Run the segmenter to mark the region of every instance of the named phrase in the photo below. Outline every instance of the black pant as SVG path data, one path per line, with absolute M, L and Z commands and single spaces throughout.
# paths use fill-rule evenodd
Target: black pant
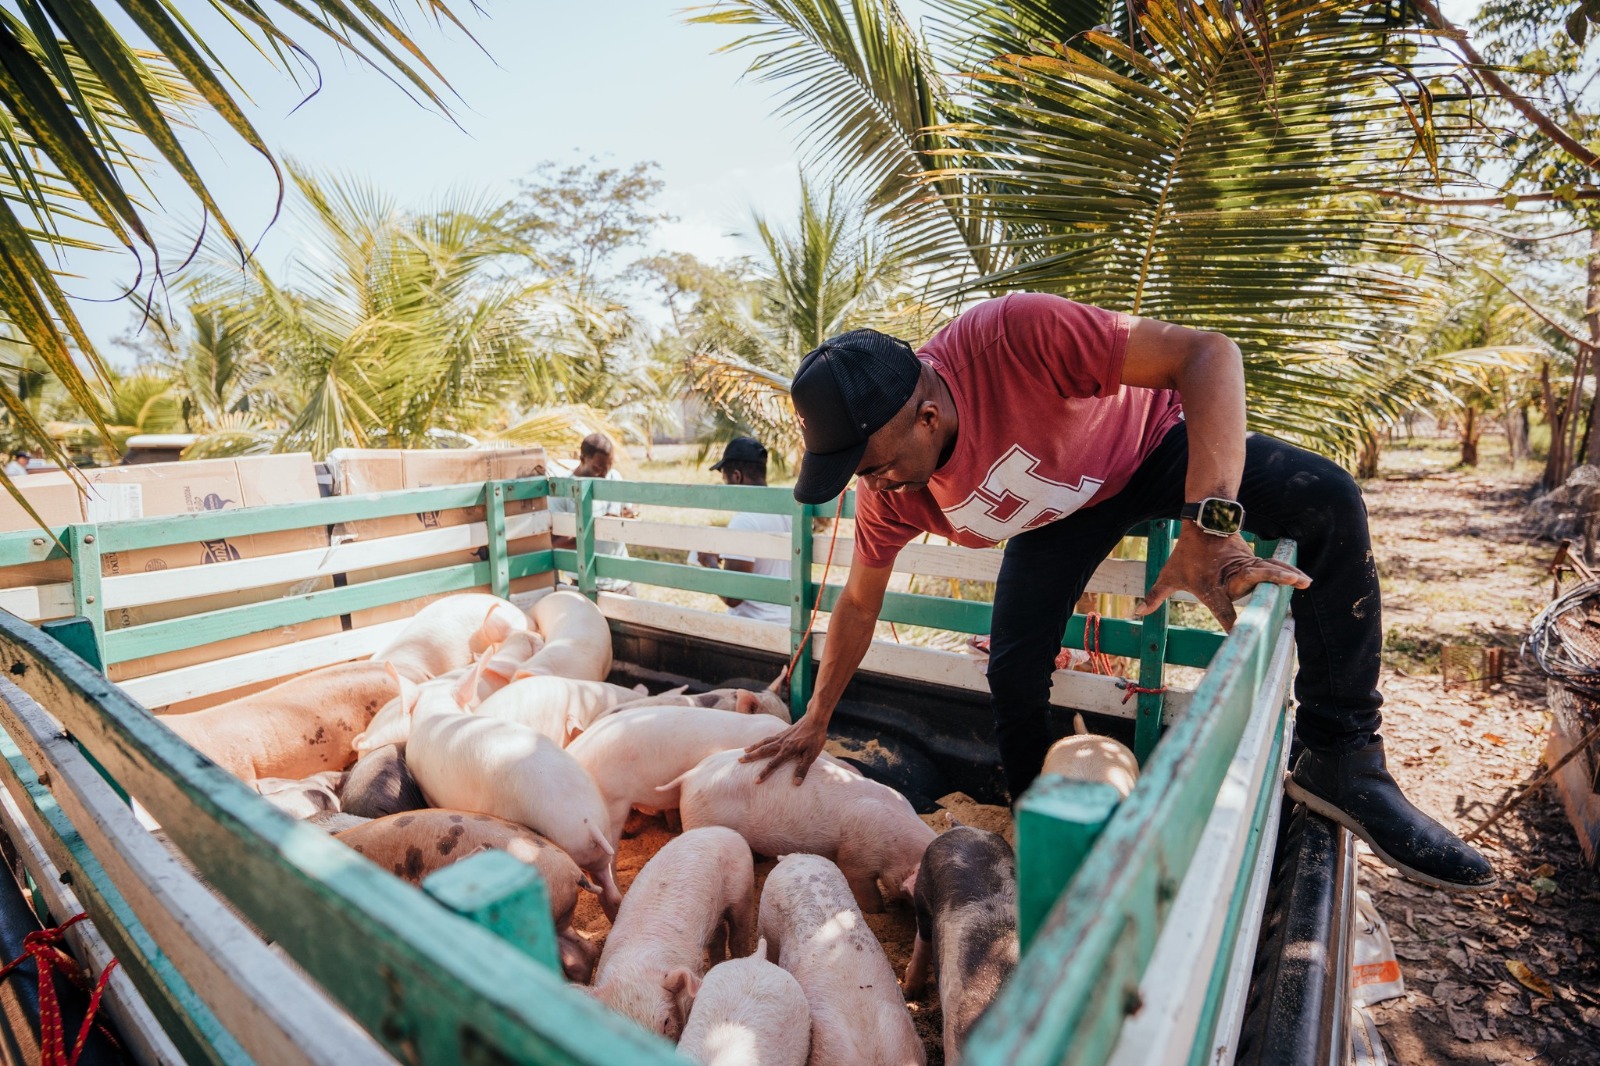
M 1364 747 L 1379 727 L 1382 698 L 1377 689 L 1382 638 L 1380 592 L 1360 489 L 1345 471 L 1324 457 L 1259 434 L 1248 436 L 1239 500 L 1246 511 L 1245 530 L 1264 538 L 1291 537 L 1298 543 L 1298 566 L 1313 579 L 1310 588 L 1294 592 L 1291 600 L 1299 662 L 1295 686 L 1298 737 L 1312 751 L 1344 752 Z M 1176 518 L 1184 501 L 1188 454 L 1186 427 L 1182 422 L 1170 431 L 1119 494 L 1008 541 L 996 587 L 988 671 L 1001 756 L 1013 800 L 1038 776 L 1051 738 L 1047 715 L 1052 669 L 1067 623 L 1093 572 L 1132 526 L 1144 521 Z

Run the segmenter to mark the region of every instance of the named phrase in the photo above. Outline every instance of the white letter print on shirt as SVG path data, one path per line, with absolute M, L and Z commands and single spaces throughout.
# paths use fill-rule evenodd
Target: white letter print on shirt
M 960 504 L 944 511 L 952 527 L 994 543 L 1066 516 L 1084 505 L 1103 484 L 1103 480 L 1083 476 L 1076 487 L 1042 477 L 1035 473 L 1040 461 L 1018 445 L 1013 445 L 989 470 L 979 488 Z

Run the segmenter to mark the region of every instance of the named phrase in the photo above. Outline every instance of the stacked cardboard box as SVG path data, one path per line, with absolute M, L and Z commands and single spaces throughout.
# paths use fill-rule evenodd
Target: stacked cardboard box
M 84 471 L 90 490 L 84 502 L 85 520 L 98 522 L 318 500 L 314 463 L 308 453 L 117 467 Z M 333 588 L 333 578 L 325 577 L 197 597 L 182 597 L 184 569 L 329 547 L 327 526 L 102 554 L 103 576 L 172 571 L 173 600 L 106 611 L 107 631 Z M 341 631 L 342 621 L 336 616 L 111 665 L 108 674 L 114 681 L 138 677 Z
M 545 450 L 536 448 L 492 450 L 337 450 L 328 456 L 335 495 L 353 495 L 545 476 Z M 349 523 L 333 527 L 332 534 L 337 542 L 361 542 L 484 521 L 484 508 L 476 507 L 404 515 Z M 488 557 L 485 549 L 447 554 L 348 573 L 345 578 L 351 585 L 438 568 L 476 562 Z M 361 627 L 410 616 L 433 597 L 426 597 L 352 613 L 352 626 Z M 549 548 L 548 533 L 512 541 L 508 548 L 512 555 Z M 514 580 L 510 589 L 519 592 L 550 586 L 554 577 L 546 574 Z M 544 499 L 506 503 L 507 517 L 546 510 Z

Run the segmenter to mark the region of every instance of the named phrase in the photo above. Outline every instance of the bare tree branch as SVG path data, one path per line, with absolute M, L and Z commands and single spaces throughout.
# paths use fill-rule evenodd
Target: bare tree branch
M 1450 22 L 1432 0 L 1413 0 L 1415 8 L 1437 28 L 1456 43 L 1462 54 L 1474 67 L 1476 74 L 1502 98 L 1578 162 L 1593 171 L 1600 171 L 1600 156 L 1585 146 L 1551 117 L 1543 113 L 1528 99 L 1515 91 L 1492 67 L 1471 44 L 1467 33 Z

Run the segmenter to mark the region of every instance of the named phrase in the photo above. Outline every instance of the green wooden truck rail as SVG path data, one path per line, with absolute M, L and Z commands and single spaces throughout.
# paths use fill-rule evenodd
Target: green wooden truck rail
M 49 865 L 72 890 L 176 1051 L 189 1062 L 353 1061 L 390 1055 L 414 1063 L 640 1064 L 684 1062 L 667 1043 L 607 1011 L 560 977 L 537 873 L 489 853 L 449 868 L 415 890 L 313 828 L 297 823 L 179 740 L 101 672 L 112 664 L 431 595 L 482 587 L 507 596 L 515 579 L 564 570 L 592 597 L 600 577 L 789 605 L 789 651 L 797 651 L 814 604 L 833 605 L 846 572 L 836 564 L 823 586 L 811 521 L 836 509 L 797 505 L 785 489 L 540 478 L 420 490 L 0 535 L 0 567 L 70 559 L 75 620 L 38 626 L 0 614 L 6 681 L 0 683 L 0 775 Z M 1250 912 L 1259 910 L 1264 847 L 1270 856 L 1289 721 L 1285 692 L 1291 659 L 1286 589 L 1263 585 L 1247 600 L 1230 635 L 1170 625 L 1165 607 L 1137 622 L 1109 619 L 1101 626 L 1100 650 L 1139 661 L 1138 689 L 1161 690 L 1169 664 L 1208 668 L 1185 708 L 1163 725 L 1161 694 L 1142 690 L 1130 708 L 1143 776 L 1125 802 L 1093 787 L 1047 778 L 1022 800 L 1017 821 L 1025 954 L 1017 972 L 971 1039 L 967 1060 L 980 1066 L 1208 1060 L 1227 1022 L 1228 983 L 1255 951 Z M 117 629 L 106 626 L 102 553 L 481 505 L 489 535 L 484 560 Z M 1203 1002 L 1186 1008 L 1182 1053 L 1131 1059 L 1118 1038 L 1142 1008 L 1140 989 L 1219 804 L 1239 766 L 1247 769 L 1243 821 L 1213 913 L 1221 941 L 1204 961 Z M 596 553 L 593 503 L 612 500 L 684 508 L 791 515 L 790 580 Z M 506 504 L 562 494 L 575 502 L 576 549 L 508 552 Z M 988 603 L 890 592 L 883 619 L 971 634 L 988 632 Z M 127 795 L 160 826 L 239 917 L 214 904 L 135 822 Z M 321 1014 L 239 920 L 282 950 L 340 1008 Z M 1144 527 L 1146 585 L 1168 556 L 1173 524 Z M 805 654 L 790 680 L 793 711 L 803 713 L 813 682 L 814 656 Z M 1084 617 L 1074 616 L 1063 646 L 1083 647 Z M 1292 543 L 1258 545 L 1258 550 L 1292 561 Z

